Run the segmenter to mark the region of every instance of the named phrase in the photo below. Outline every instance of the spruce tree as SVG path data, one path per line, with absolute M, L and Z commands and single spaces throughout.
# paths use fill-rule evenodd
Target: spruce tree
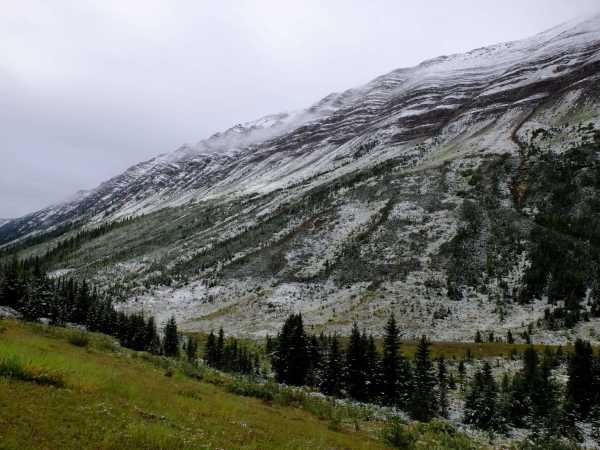
M 276 349 L 272 359 L 277 382 L 293 385 L 300 386 L 305 384 L 310 366 L 309 356 L 308 339 L 304 330 L 302 318 L 300 314 L 291 314 L 285 322 L 278 336 Z
M 214 367 L 220 370 L 224 369 L 225 363 L 225 340 L 223 328 L 221 327 L 219 330 L 215 348 L 215 358 Z
M 423 422 L 427 422 L 434 418 L 438 412 L 438 401 L 435 390 L 436 382 L 436 378 L 430 356 L 430 344 L 426 337 L 423 335 L 418 344 L 414 359 L 414 369 L 412 389 L 412 394 L 410 404 L 410 410 L 412 418 Z
M 406 361 L 400 351 L 399 332 L 393 313 L 386 324 L 383 346 L 383 354 L 381 364 L 381 387 L 384 404 L 394 406 L 405 407 L 407 403 L 410 383 L 410 369 Z
M 448 378 L 448 374 L 445 359 L 442 355 L 437 362 L 437 379 L 438 383 L 439 403 L 439 409 L 440 415 L 444 418 L 448 418 L 448 407 L 449 409 L 448 392 L 449 385 Z
M 567 400 L 572 407 L 574 413 L 578 418 L 583 419 L 587 418 L 590 412 L 593 401 L 597 399 L 597 383 L 594 378 L 593 369 L 593 351 L 590 343 L 578 339 L 575 343 L 573 355 L 569 358 L 568 369 L 568 379 L 566 389 L 566 396 Z
M 512 333 L 511 330 L 508 330 L 507 333 L 507 343 L 510 344 L 514 344 L 514 338 Z
M 364 401 L 367 397 L 366 373 L 365 369 L 366 355 L 366 347 L 356 322 L 355 322 L 352 329 L 346 355 L 346 385 L 349 397 L 359 401 Z
M 480 429 L 500 431 L 504 429 L 503 420 L 498 402 L 498 387 L 492 374 L 492 370 L 489 363 L 485 362 L 482 369 L 476 372 L 470 385 L 465 400 L 465 415 L 464 420 L 466 424 L 471 424 Z
M 164 328 L 164 334 L 163 349 L 165 356 L 175 357 L 179 355 L 179 339 L 176 321 L 173 315 L 167 322 Z
M 187 340 L 186 354 L 188 361 L 193 362 L 195 362 L 197 358 L 197 341 L 195 337 L 191 336 Z
M 213 331 L 211 331 L 207 339 L 204 356 L 204 360 L 208 366 L 215 367 L 217 359 L 216 356 L 216 339 L 215 335 Z
M 365 366 L 367 389 L 367 401 L 374 402 L 379 394 L 380 380 L 380 374 L 379 370 L 380 366 L 380 360 L 374 338 L 371 334 L 368 338 L 366 348 Z
M 330 341 L 323 378 L 321 386 L 321 390 L 324 394 L 337 397 L 341 395 L 343 363 L 343 358 L 340 347 L 338 338 L 335 334 Z

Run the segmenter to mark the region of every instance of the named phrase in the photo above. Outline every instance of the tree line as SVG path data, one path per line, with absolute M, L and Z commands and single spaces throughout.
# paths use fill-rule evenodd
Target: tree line
M 19 312 L 25 320 L 37 321 L 43 318 L 53 325 L 62 326 L 66 324 L 82 325 L 90 331 L 103 333 L 117 338 L 122 346 L 135 350 L 170 356 L 179 355 L 181 340 L 174 317 L 168 321 L 160 332 L 154 317 L 141 313 L 126 313 L 115 309 L 111 300 L 87 282 L 65 277 L 54 279 L 48 277 L 39 258 L 19 260 L 14 258 L 0 265 L 0 305 L 10 307 Z
M 463 421 L 481 429 L 503 433 L 510 427 L 527 428 L 545 436 L 560 435 L 579 438 L 578 422 L 589 420 L 600 439 L 600 358 L 595 356 L 589 342 L 576 341 L 571 356 L 547 347 L 542 354 L 531 345 L 525 349 L 522 356 L 522 368 L 511 376 L 506 371 L 498 382 L 490 362 L 484 362 L 468 377 L 464 359 L 458 362 L 456 371 L 452 371 L 443 355 L 433 360 L 429 340 L 424 336 L 419 340 L 414 357 L 408 360 L 402 353 L 398 326 L 392 314 L 385 327 L 381 351 L 376 344 L 374 337 L 361 331 L 355 322 L 345 347 L 337 335 L 311 335 L 305 331 L 301 315 L 294 314 L 288 317 L 276 338 L 267 337 L 265 346 L 277 381 L 284 384 L 315 387 L 323 394 L 396 407 L 407 412 L 415 420 L 428 421 L 436 417 L 448 418 L 450 409 L 449 392 L 461 388 L 465 394 Z M 552 374 L 564 363 L 567 369 L 567 384 L 561 385 Z

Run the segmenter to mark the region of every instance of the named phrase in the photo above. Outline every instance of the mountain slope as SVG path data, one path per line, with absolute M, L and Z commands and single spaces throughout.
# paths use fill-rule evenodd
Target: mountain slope
M 361 87 L 329 96 L 303 111 L 276 115 L 235 127 L 198 143 L 140 164 L 72 200 L 0 226 L 0 243 L 21 239 L 27 245 L 27 236 L 54 230 L 49 239 L 36 239 L 24 254 L 40 254 L 83 228 L 91 229 L 104 222 L 138 217 L 93 239 L 83 240 L 70 253 L 52 258 L 53 269 L 88 276 L 127 302 L 125 307 L 149 309 L 161 317 L 176 313 L 188 328 L 210 328 L 223 323 L 231 331 L 262 334 L 276 330 L 287 312 L 300 309 L 313 327 L 346 331 L 354 318 L 375 328 L 390 309 L 397 312 L 406 335 L 425 333 L 438 338 L 471 339 L 474 326 L 497 331 L 520 330 L 544 317 L 548 292 L 534 288 L 532 271 L 542 259 L 534 231 L 559 207 L 560 193 L 543 181 L 541 174 L 554 174 L 558 163 L 549 155 L 564 155 L 571 164 L 564 176 L 582 180 L 576 187 L 584 200 L 578 209 L 560 209 L 567 218 L 597 220 L 598 206 L 593 201 L 596 147 L 595 141 L 600 120 L 600 15 L 584 21 L 562 25 L 532 38 L 429 60 L 413 68 L 396 70 Z M 571 235 L 553 221 L 552 225 L 567 241 L 596 239 L 587 235 Z M 591 289 L 596 279 L 591 266 L 576 284 Z M 539 329 L 539 340 L 565 339 L 551 330 Z M 572 255 L 583 254 L 575 246 Z M 587 160 L 582 168 L 574 162 Z

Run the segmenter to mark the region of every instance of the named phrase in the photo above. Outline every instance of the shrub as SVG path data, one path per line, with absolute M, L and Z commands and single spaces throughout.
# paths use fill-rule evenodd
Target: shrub
M 412 433 L 410 431 L 407 426 L 403 424 L 401 420 L 397 418 L 392 418 L 382 431 L 382 438 L 387 444 L 393 448 L 407 450 L 411 450 L 415 448 L 416 436 Z
M 14 355 L 0 358 L 0 377 L 9 378 L 22 381 L 31 382 L 42 385 L 58 387 L 64 387 L 65 383 L 63 377 L 60 373 L 48 371 L 47 369 L 36 367 L 28 363 L 25 363 L 15 356 Z
M 81 332 L 70 335 L 68 339 L 68 342 L 75 346 L 80 347 L 87 347 L 89 344 L 89 337 L 84 332 Z
M 238 378 L 227 386 L 228 391 L 237 395 L 256 398 L 264 400 L 271 401 L 275 398 L 276 391 L 278 390 L 276 386 L 270 383 L 262 384 L 250 382 L 244 379 Z

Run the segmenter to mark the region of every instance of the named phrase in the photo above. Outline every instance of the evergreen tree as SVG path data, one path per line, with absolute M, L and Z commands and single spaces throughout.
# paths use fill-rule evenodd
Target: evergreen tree
M 278 382 L 292 385 L 301 386 L 305 384 L 310 366 L 308 343 L 308 339 L 304 330 L 302 318 L 300 314 L 291 314 L 285 322 L 278 336 L 276 350 L 273 356 L 273 367 Z
M 438 409 L 438 403 L 435 390 L 436 383 L 436 379 L 432 363 L 430 357 L 430 344 L 426 337 L 423 335 L 418 344 L 414 359 L 414 370 L 412 396 L 410 406 L 410 410 L 412 418 L 426 423 L 436 416 Z
M 151 316 L 146 323 L 145 330 L 145 350 L 153 354 L 159 354 L 161 345 L 160 338 L 157 329 L 154 317 Z
M 365 401 L 367 397 L 367 384 L 365 367 L 366 357 L 366 344 L 363 339 L 359 330 L 356 321 L 353 326 L 346 354 L 346 385 L 349 397 L 359 401 Z
M 219 330 L 215 348 L 215 358 L 214 367 L 220 370 L 224 369 L 225 357 L 224 353 L 225 351 L 225 341 L 223 328 L 221 327 Z
M 474 342 L 477 343 L 482 343 L 482 338 L 481 334 L 479 330 L 477 330 L 475 335 Z
M 208 366 L 215 367 L 217 359 L 216 356 L 216 339 L 215 335 L 213 331 L 211 331 L 207 339 L 204 356 L 204 360 Z
M 186 354 L 188 361 L 193 362 L 195 362 L 197 358 L 197 339 L 192 336 L 190 336 L 187 341 Z
M 371 402 L 375 401 L 379 393 L 380 381 L 380 376 L 379 369 L 380 365 L 379 356 L 373 336 L 370 334 L 366 346 L 365 366 L 367 389 L 367 400 Z
M 324 394 L 337 397 L 341 396 L 341 388 L 343 379 L 342 375 L 343 367 L 343 358 L 340 347 L 338 338 L 335 334 L 330 341 L 322 383 L 321 390 Z
M 449 401 L 448 400 L 448 388 L 449 384 L 448 379 L 448 374 L 445 359 L 442 355 L 438 360 L 437 365 L 438 384 L 439 402 L 439 410 L 440 414 L 443 418 L 447 418 L 448 416 Z
M 465 365 L 463 360 L 460 360 L 458 365 L 459 381 L 462 385 L 463 384 L 465 380 L 466 370 Z
M 503 420 L 498 402 L 498 388 L 492 374 L 492 370 L 489 363 L 485 362 L 482 370 L 476 372 L 470 385 L 465 400 L 465 415 L 464 419 L 465 423 L 474 425 L 475 427 L 486 430 L 494 430 L 499 431 L 503 429 Z
M 179 339 L 176 321 L 173 315 L 167 322 L 164 328 L 164 332 L 163 351 L 166 356 L 177 357 L 179 354 Z
M 593 402 L 598 398 L 597 385 L 593 372 L 593 351 L 590 343 L 578 339 L 575 343 L 573 355 L 569 358 L 568 369 L 568 379 L 566 389 L 566 397 L 568 402 L 571 406 L 575 415 L 581 419 L 587 418 L 590 412 Z
M 511 330 L 508 330 L 507 335 L 507 343 L 510 344 L 514 344 L 514 338 L 512 333 Z
M 383 346 L 383 354 L 381 364 L 381 386 L 384 404 L 395 406 L 405 407 L 407 404 L 410 382 L 410 369 L 400 350 L 399 333 L 393 313 L 386 324 Z
M 314 386 L 316 387 L 320 385 L 322 378 L 323 363 L 322 358 L 322 349 L 319 340 L 314 334 L 309 337 L 309 367 L 307 377 L 307 384 L 310 386 Z

